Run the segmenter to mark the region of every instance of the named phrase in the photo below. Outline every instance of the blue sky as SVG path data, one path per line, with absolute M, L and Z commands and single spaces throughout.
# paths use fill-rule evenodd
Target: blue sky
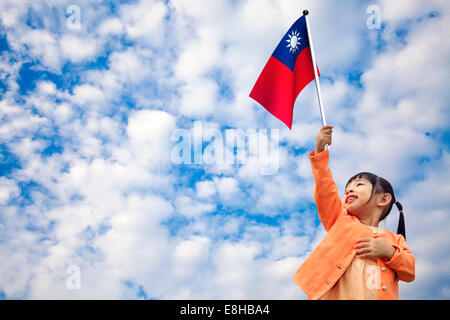
M 325 235 L 312 200 L 314 182 L 308 157 L 321 124 L 314 84 L 308 85 L 296 100 L 292 131 L 247 96 L 263 67 L 283 35 L 304 9 L 309 8 L 327 122 L 335 127 L 330 165 L 341 194 L 348 178 L 360 171 L 371 171 L 389 180 L 404 208 L 408 243 L 416 258 L 416 281 L 400 284 L 400 299 L 450 299 L 449 203 L 449 97 L 448 93 L 450 6 L 446 1 L 345 1 L 273 1 L 259 0 L 237 1 L 76 1 L 55 1 L 52 7 L 44 1 L 6 1 L 0 3 L 0 262 L 0 297 L 6 299 L 306 299 L 304 293 L 291 280 L 296 270 Z M 230 129 L 279 130 L 279 149 L 269 159 L 278 161 L 276 174 L 261 175 L 262 163 L 202 164 L 175 164 L 170 156 L 176 143 L 170 137 L 179 128 L 195 136 L 195 122 L 201 122 L 205 131 L 224 133 Z M 67 269 L 74 265 L 79 267 L 80 289 L 69 289 Z M 375 29 L 368 26 L 370 4 L 379 7 L 381 25 Z M 399 212 L 394 210 L 380 226 L 395 231 Z M 73 4 L 79 8 L 79 16 L 70 8 Z

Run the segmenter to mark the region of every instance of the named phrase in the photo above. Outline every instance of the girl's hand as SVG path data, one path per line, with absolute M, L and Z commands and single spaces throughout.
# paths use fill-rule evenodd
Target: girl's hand
M 317 154 L 323 151 L 324 151 L 325 146 L 326 144 L 331 145 L 332 141 L 332 132 L 333 126 L 323 126 L 317 135 L 316 141 L 316 145 L 315 154 Z
M 362 239 L 358 239 L 356 244 L 353 247 L 358 249 L 356 255 L 361 258 L 385 258 L 390 260 L 395 253 L 396 249 L 390 245 L 384 238 L 364 238 Z

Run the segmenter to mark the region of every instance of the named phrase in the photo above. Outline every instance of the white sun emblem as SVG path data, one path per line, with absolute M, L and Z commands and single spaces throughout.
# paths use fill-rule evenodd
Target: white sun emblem
M 289 37 L 290 38 L 285 41 L 288 42 L 287 48 L 288 47 L 291 53 L 295 54 L 298 49 L 299 41 L 301 39 L 299 36 L 300 34 L 296 31 L 298 30 L 293 30 L 291 35 L 288 34 Z

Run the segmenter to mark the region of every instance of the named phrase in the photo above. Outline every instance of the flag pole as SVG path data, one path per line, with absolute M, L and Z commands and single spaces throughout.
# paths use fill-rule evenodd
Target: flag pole
M 309 41 L 309 45 L 311 54 L 314 73 L 316 86 L 316 89 L 318 97 L 320 112 L 322 120 L 322 125 L 326 127 L 326 121 L 324 112 L 320 87 L 319 78 L 317 71 L 317 67 L 316 62 L 314 50 L 313 43 L 310 31 L 310 28 L 307 16 L 309 14 L 308 10 L 304 10 L 303 15 L 305 16 L 306 26 Z

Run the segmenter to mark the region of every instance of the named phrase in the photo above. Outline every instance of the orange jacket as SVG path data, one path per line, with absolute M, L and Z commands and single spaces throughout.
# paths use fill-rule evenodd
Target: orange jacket
M 380 287 L 378 291 L 378 299 L 382 300 L 391 299 L 398 299 L 398 280 L 409 282 L 413 281 L 415 277 L 415 260 L 402 235 L 395 234 L 388 230 L 382 234 L 378 235 L 371 233 L 369 228 L 362 224 L 357 217 L 348 214 L 347 210 L 344 206 L 344 200 L 339 198 L 338 189 L 333 179 L 331 171 L 328 166 L 329 158 L 329 151 L 328 149 L 316 155 L 314 150 L 309 155 L 315 180 L 314 191 L 314 201 L 317 206 L 319 217 L 326 230 L 327 234 L 294 275 L 293 279 L 296 284 L 301 287 L 310 299 L 320 299 L 338 281 L 354 258 L 357 249 L 352 248 L 358 238 L 383 237 L 397 250 L 391 259 L 377 258 L 377 264 L 380 269 Z

